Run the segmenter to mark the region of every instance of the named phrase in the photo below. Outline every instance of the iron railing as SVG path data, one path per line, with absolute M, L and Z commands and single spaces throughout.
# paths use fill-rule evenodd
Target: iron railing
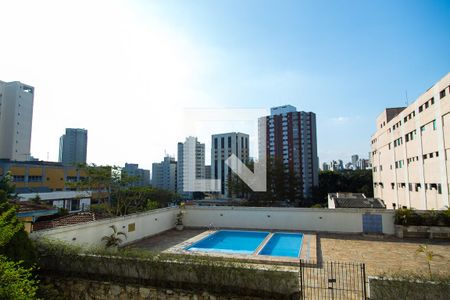
M 300 260 L 300 289 L 301 299 L 358 299 L 367 299 L 365 264 L 361 263 L 337 262 L 321 262 L 319 263 L 311 261 Z

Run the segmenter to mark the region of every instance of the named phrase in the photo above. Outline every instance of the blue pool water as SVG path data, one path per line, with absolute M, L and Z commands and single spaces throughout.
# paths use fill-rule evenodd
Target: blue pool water
M 303 238 L 303 234 L 299 233 L 275 233 L 263 248 L 258 255 L 282 256 L 291 257 L 298 257 L 300 252 L 301 247 Z
M 187 248 L 187 250 L 194 251 L 216 252 L 246 254 L 252 254 L 266 237 L 269 233 L 268 232 L 254 231 L 220 230 L 213 234 L 212 234 Z

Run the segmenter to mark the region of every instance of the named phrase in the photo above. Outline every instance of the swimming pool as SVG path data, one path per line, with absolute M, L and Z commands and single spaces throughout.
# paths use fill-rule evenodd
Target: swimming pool
M 253 231 L 222 230 L 219 230 L 187 248 L 187 250 L 193 251 L 214 252 L 246 254 L 252 254 L 269 234 L 269 232 Z
M 219 230 L 203 239 L 184 249 L 191 251 L 214 252 L 236 254 L 261 255 L 287 257 L 298 258 L 301 249 L 303 237 L 303 233 L 289 233 L 283 232 L 271 233 L 263 231 L 252 231 L 230 230 Z
M 258 255 L 282 256 L 289 257 L 299 257 L 301 247 L 303 238 L 303 234 L 299 233 L 275 233 L 265 245 Z

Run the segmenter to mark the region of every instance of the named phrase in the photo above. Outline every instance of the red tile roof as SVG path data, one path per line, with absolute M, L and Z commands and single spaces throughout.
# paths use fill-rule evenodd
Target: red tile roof
M 39 221 L 33 224 L 33 231 L 41 230 L 46 229 L 58 227 L 89 222 L 94 221 L 101 219 L 95 213 L 87 212 L 81 212 L 83 213 L 72 214 L 47 221 Z

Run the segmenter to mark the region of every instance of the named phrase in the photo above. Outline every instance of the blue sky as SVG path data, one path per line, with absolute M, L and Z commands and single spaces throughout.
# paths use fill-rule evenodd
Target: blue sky
M 254 107 L 279 105 L 289 103 L 301 110 L 312 111 L 317 113 L 319 146 L 319 154 L 322 160 L 337 158 L 349 160 L 352 153 L 365 155 L 369 152 L 370 136 L 374 130 L 376 116 L 386 107 L 403 106 L 406 100 L 406 92 L 410 102 L 448 72 L 450 65 L 450 2 L 444 1 L 185 1 L 166 1 L 159 7 L 160 13 L 176 26 L 199 41 L 219 50 L 226 61 L 225 66 L 216 70 L 203 87 L 220 97 L 225 105 Z
M 370 149 L 370 137 L 375 129 L 375 118 L 385 108 L 405 105 L 407 93 L 410 102 L 450 71 L 450 1 L 442 1 L 212 1 L 174 0 L 154 1 L 41 1 L 0 1 L 5 16 L 0 19 L 0 28 L 14 28 L 3 33 L 3 41 L 10 41 L 9 47 L 0 47 L 0 56 L 9 58 L 0 60 L 0 81 L 20 80 L 36 87 L 35 107 L 33 123 L 32 154 L 42 159 L 56 160 L 58 153 L 58 140 L 65 127 L 80 127 L 89 129 L 88 161 L 100 164 L 119 164 L 132 161 L 150 169 L 152 162 L 161 160 L 165 152 L 175 155 L 177 142 L 183 140 L 185 133 L 181 131 L 180 114 L 185 108 L 248 108 L 267 109 L 276 105 L 293 104 L 300 110 L 316 112 L 318 125 L 318 149 L 320 160 L 342 159 L 347 162 L 354 153 L 366 156 Z M 210 127 L 211 134 L 221 130 L 238 130 L 232 126 Z M 199 137 L 209 145 L 208 132 Z

